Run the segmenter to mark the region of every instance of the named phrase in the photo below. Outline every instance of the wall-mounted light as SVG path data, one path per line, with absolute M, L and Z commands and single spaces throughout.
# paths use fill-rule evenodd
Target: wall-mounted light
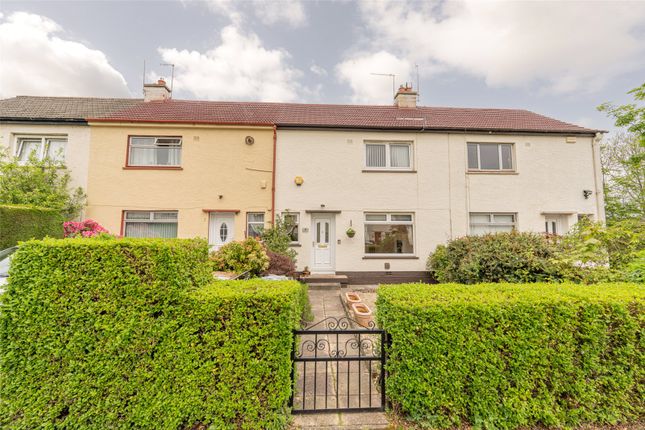
M 223 198 L 223 195 L 218 195 L 218 198 L 221 199 Z
M 592 195 L 592 191 L 590 190 L 583 190 L 583 195 L 585 199 L 587 199 Z
M 294 179 L 294 183 L 298 186 L 300 186 L 304 183 L 304 179 L 300 176 L 296 176 Z

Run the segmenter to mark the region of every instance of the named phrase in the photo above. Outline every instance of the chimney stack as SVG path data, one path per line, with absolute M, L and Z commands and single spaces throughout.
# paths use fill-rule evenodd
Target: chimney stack
M 401 85 L 398 90 L 394 98 L 394 103 L 396 107 L 403 108 L 417 108 L 417 92 L 413 90 L 412 86 L 407 83 L 405 85 Z
M 158 83 L 145 84 L 143 89 L 144 93 L 144 102 L 157 101 L 161 101 L 166 100 L 171 98 L 171 92 L 166 83 L 161 77 L 157 82 Z

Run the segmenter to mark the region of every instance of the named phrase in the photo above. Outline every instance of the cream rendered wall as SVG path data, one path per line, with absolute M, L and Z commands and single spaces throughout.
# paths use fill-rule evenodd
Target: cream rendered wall
M 11 155 L 15 155 L 17 141 L 17 137 L 28 135 L 41 136 L 66 136 L 68 140 L 65 153 L 65 163 L 70 171 L 71 179 L 71 186 L 76 187 L 81 187 L 87 191 L 87 184 L 90 138 L 90 128 L 86 125 L 80 125 L 36 124 L 14 123 L 4 122 L 0 124 L 0 148 L 8 149 Z
M 596 210 L 596 194 L 585 200 L 582 195 L 582 189 L 595 190 L 593 156 L 590 137 L 578 137 L 576 144 L 565 144 L 565 136 L 527 136 L 475 135 L 439 133 L 295 130 L 278 129 L 276 177 L 276 212 L 298 212 L 300 216 L 300 247 L 294 247 L 298 253 L 298 268 L 311 267 L 312 235 L 302 229 L 311 228 L 311 210 L 342 211 L 335 215 L 336 222 L 335 267 L 335 271 L 424 271 L 426 258 L 435 247 L 451 238 L 468 234 L 469 212 L 484 211 L 506 211 L 518 213 L 519 230 L 544 231 L 544 211 L 590 213 L 598 219 L 604 219 L 604 215 Z M 364 252 L 364 213 L 369 211 L 414 212 L 415 259 L 390 258 L 366 259 Z M 466 142 L 515 142 L 517 175 L 467 174 Z M 407 140 L 413 142 L 415 172 L 364 172 L 364 140 Z M 344 232 L 352 224 L 357 234 L 349 239 Z M 305 182 L 299 187 L 293 182 L 296 176 L 302 176 Z M 385 269 L 384 263 L 389 263 L 391 268 Z
M 235 240 L 242 240 L 245 235 L 246 212 L 265 212 L 265 221 L 270 221 L 272 177 L 273 127 L 244 127 L 176 125 L 168 126 L 156 125 L 91 123 L 92 141 L 90 157 L 90 171 L 87 214 L 113 232 L 120 233 L 122 210 L 178 210 L 178 237 L 208 237 L 208 214 L 203 209 L 240 210 L 235 216 Z M 181 170 L 145 169 L 129 169 L 125 167 L 128 135 L 179 136 L 183 137 L 181 160 Z M 253 145 L 245 145 L 245 137 L 250 135 L 256 139 Z

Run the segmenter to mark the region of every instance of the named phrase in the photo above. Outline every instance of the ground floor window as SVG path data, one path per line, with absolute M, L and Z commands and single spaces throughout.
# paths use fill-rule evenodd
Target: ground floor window
M 512 213 L 470 213 L 470 235 L 481 235 L 489 233 L 505 232 L 509 232 L 516 229 L 516 214 Z
M 259 212 L 257 213 L 247 213 L 247 237 L 260 237 L 261 234 L 264 228 L 264 213 Z
M 283 212 L 282 215 L 283 219 L 286 223 L 289 230 L 292 243 L 299 243 L 299 213 Z
M 413 214 L 407 213 L 366 213 L 364 222 L 365 230 L 365 254 L 414 254 L 413 218 Z
M 177 238 L 178 215 L 177 211 L 125 211 L 124 216 L 124 234 L 127 237 L 144 238 Z

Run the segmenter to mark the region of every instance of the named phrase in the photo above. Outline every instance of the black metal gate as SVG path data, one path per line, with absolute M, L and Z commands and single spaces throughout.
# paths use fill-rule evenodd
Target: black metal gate
M 293 390 L 290 404 L 294 413 L 307 413 L 363 411 L 383 411 L 385 407 L 385 376 L 384 366 L 386 358 L 385 346 L 387 339 L 386 331 L 375 328 L 373 322 L 367 327 L 362 327 L 346 317 L 340 318 L 329 317 L 304 329 L 294 331 L 294 345 L 292 353 L 293 366 L 292 371 Z

